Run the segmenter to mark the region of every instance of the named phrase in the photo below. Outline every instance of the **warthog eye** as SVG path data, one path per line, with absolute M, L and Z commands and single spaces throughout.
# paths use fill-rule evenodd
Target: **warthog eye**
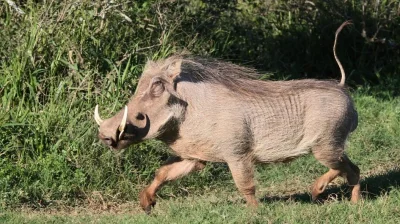
M 153 96 L 157 97 L 161 95 L 164 91 L 164 86 L 162 80 L 159 78 L 153 78 L 151 86 L 151 90 L 150 91 L 152 95 Z

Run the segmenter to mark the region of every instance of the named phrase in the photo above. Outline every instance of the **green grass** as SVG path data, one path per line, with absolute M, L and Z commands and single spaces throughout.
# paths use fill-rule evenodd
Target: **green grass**
M 135 222 L 254 223 L 275 222 L 282 223 L 305 222 L 388 222 L 397 223 L 399 199 L 400 129 L 399 67 L 400 59 L 398 52 L 400 18 L 394 0 L 366 5 L 366 14 L 362 16 L 360 3 L 356 1 L 315 1 L 315 7 L 306 6 L 300 1 L 276 1 L 272 3 L 239 1 L 175 1 L 164 3 L 153 1 L 118 1 L 98 3 L 72 0 L 41 3 L 34 1 L 16 1 L 26 14 L 18 16 L 6 2 L 0 5 L 0 141 L 0 222 L 18 223 L 67 222 L 93 222 Z M 347 203 L 348 193 L 342 179 L 337 179 L 323 196 L 322 204 L 310 203 L 309 188 L 315 179 L 327 170 L 311 156 L 303 157 L 289 164 L 261 165 L 257 167 L 257 197 L 263 202 L 257 211 L 248 210 L 236 189 L 226 164 L 207 164 L 206 169 L 165 186 L 158 194 L 158 203 L 150 217 L 142 213 L 137 202 L 137 194 L 153 177 L 156 170 L 170 154 L 165 145 L 154 140 L 133 146 L 121 153 L 113 153 L 98 141 L 96 125 L 92 117 L 94 106 L 100 104 L 102 117 L 111 116 L 125 104 L 133 93 L 146 60 L 162 58 L 186 48 L 194 54 L 226 59 L 270 72 L 264 76 L 273 79 L 302 78 L 306 77 L 337 78 L 337 66 L 332 57 L 331 49 L 335 29 L 349 14 L 354 20 L 354 27 L 344 30 L 340 36 L 338 52 L 345 66 L 360 118 L 359 127 L 349 140 L 347 154 L 361 169 L 364 201 L 357 205 Z M 386 24 L 375 37 L 387 39 L 385 43 L 367 41 L 360 37 L 363 18 L 366 23 L 367 35 L 376 32 L 377 24 Z
M 0 221 L 4 221 L 12 223 L 80 223 L 398 223 L 400 220 L 400 216 L 398 204 L 400 203 L 400 190 L 394 190 L 389 193 L 373 200 L 364 201 L 357 205 L 354 205 L 348 202 L 336 201 L 331 201 L 322 205 L 314 204 L 307 202 L 299 202 L 287 200 L 280 200 L 266 203 L 262 203 L 258 209 L 254 210 L 245 207 L 240 200 L 224 194 L 213 195 L 191 196 L 184 199 L 177 199 L 161 200 L 156 210 L 152 215 L 138 214 L 134 212 L 122 214 L 93 214 L 81 213 L 70 215 L 57 214 L 29 213 L 7 213 L 0 217 Z

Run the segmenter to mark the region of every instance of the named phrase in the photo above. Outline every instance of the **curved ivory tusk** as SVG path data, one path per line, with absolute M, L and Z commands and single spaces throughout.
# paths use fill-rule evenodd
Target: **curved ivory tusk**
M 103 120 L 100 118 L 98 110 L 98 105 L 96 105 L 94 115 L 95 120 L 98 125 L 102 125 L 100 124 L 103 123 Z
M 120 124 L 118 128 L 120 132 L 119 136 L 119 140 L 120 139 L 125 129 L 126 124 L 127 120 L 127 117 L 128 109 L 126 105 L 125 108 L 124 112 L 123 117 Z

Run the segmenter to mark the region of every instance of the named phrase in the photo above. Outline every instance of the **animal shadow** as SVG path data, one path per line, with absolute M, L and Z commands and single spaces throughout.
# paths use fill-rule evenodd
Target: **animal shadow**
M 374 200 L 381 196 L 386 194 L 390 192 L 391 190 L 400 188 L 400 168 L 397 167 L 384 173 L 369 176 L 362 179 L 360 183 L 361 184 L 362 198 L 365 200 Z M 316 203 L 323 203 L 331 201 L 337 201 L 348 200 L 351 194 L 347 185 L 348 184 L 343 184 L 343 185 L 331 187 L 326 189 L 325 192 L 320 195 L 316 201 Z M 267 203 L 279 201 L 292 201 L 304 203 L 313 203 L 311 196 L 309 192 L 299 193 L 287 195 L 279 196 L 265 196 L 259 200 L 263 203 Z

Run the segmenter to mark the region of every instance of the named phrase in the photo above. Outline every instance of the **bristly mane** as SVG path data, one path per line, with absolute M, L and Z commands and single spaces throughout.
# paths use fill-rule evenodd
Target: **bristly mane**
M 179 81 L 202 82 L 212 83 L 222 85 L 235 92 L 260 94 L 275 93 L 279 93 L 301 89 L 312 88 L 326 89 L 327 88 L 338 88 L 339 86 L 337 81 L 327 80 L 324 81 L 311 79 L 291 81 L 263 81 L 259 80 L 261 76 L 255 69 L 248 68 L 223 61 L 186 55 L 174 55 L 164 60 L 160 60 L 155 62 L 151 61 L 147 63 L 145 70 L 151 70 L 156 68 L 162 70 L 167 69 L 170 65 L 182 60 L 181 68 L 181 72 L 178 78 Z

